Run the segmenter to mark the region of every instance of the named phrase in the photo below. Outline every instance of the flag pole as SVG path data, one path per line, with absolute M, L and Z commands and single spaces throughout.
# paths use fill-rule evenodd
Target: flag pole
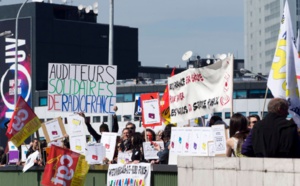
M 266 88 L 265 94 L 263 107 L 261 113 L 261 120 L 263 117 L 263 115 L 266 103 L 267 94 L 269 89 L 268 90 L 268 85 Z

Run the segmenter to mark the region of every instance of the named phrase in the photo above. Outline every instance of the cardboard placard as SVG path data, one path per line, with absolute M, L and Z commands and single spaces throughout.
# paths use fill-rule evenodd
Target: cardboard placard
M 52 120 L 46 122 L 42 124 L 42 128 L 47 142 L 48 143 L 52 141 L 53 141 L 64 138 L 66 131 L 61 117 L 59 117 Z

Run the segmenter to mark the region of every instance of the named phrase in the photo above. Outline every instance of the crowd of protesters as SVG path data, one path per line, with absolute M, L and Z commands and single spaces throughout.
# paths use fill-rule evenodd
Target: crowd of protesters
M 261 120 L 258 115 L 251 115 L 247 117 L 240 113 L 236 113 L 231 116 L 230 121 L 228 126 L 219 116 L 212 116 L 209 121 L 207 127 L 223 124 L 225 129 L 229 129 L 229 136 L 226 142 L 227 149 L 226 156 L 231 157 L 263 157 L 286 158 L 296 158 L 300 157 L 300 143 L 297 126 L 292 119 L 288 121 L 288 103 L 285 99 L 275 98 L 269 102 L 267 115 Z M 106 158 L 102 161 L 108 164 L 113 163 L 117 163 L 118 152 L 132 152 L 131 161 L 126 163 L 133 163 L 146 162 L 154 164 L 168 164 L 170 143 L 172 127 L 176 125 L 170 124 L 165 126 L 164 130 L 161 130 L 156 133 L 150 128 L 145 129 L 142 133 L 136 131 L 136 127 L 134 123 L 128 122 L 122 132 L 121 136 L 117 137 L 114 159 L 110 161 Z M 83 113 L 79 113 L 85 120 L 86 126 L 90 134 L 92 135 L 96 142 L 100 142 L 102 132 L 109 132 L 108 124 L 102 123 L 99 128 L 99 133 L 94 130 L 89 121 Z M 153 147 L 157 152 L 158 159 L 150 160 L 144 158 L 143 145 L 145 141 L 150 142 Z M 27 152 L 26 158 L 32 153 L 40 149 L 44 149 L 48 146 L 45 140 L 40 143 L 37 139 L 33 139 Z M 0 166 L 7 164 L 7 155 L 2 147 L 0 147 Z M 35 166 L 44 166 L 45 153 L 43 153 L 35 161 Z M 119 128 L 116 115 L 113 115 L 113 121 L 112 132 L 118 132 Z M 68 136 L 67 136 L 59 143 L 65 148 L 70 148 Z M 164 145 L 161 147 L 156 141 L 162 141 Z

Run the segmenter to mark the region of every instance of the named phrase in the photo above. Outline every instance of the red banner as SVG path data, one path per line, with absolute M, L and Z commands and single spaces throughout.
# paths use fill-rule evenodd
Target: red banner
M 143 125 L 145 128 L 148 127 L 152 127 L 161 125 L 161 119 L 159 101 L 159 93 L 148 93 L 146 94 L 141 94 L 141 98 L 142 112 L 142 117 Z
M 166 87 L 163 95 L 160 102 L 160 108 L 162 119 L 165 124 L 169 124 L 170 122 L 170 115 L 169 98 L 169 93 L 168 84 Z M 175 73 L 175 69 L 174 67 L 170 76 L 171 78 Z
M 67 149 L 53 145 L 52 144 L 50 151 L 49 157 L 47 158 L 47 162 L 44 171 L 41 184 L 44 186 L 83 186 L 85 181 L 86 174 L 88 174 L 89 166 L 85 160 L 85 156 Z
M 39 119 L 29 106 L 24 99 L 20 96 L 18 100 L 17 105 L 15 109 L 11 119 L 8 125 L 7 131 L 6 132 L 6 136 L 18 147 L 31 135 L 41 127 L 41 123 Z

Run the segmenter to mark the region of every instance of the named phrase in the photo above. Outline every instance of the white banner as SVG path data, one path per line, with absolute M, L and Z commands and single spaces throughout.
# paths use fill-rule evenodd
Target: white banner
M 110 164 L 109 167 L 107 175 L 107 186 L 126 186 L 130 185 L 141 186 L 150 186 L 151 178 L 151 164 L 147 163 L 140 163 L 138 164 L 128 164 L 124 165 L 118 164 Z
M 226 108 L 232 108 L 233 78 L 233 55 L 230 56 L 211 65 L 201 68 L 191 68 L 181 73 L 168 78 L 169 93 L 170 103 L 170 108 L 171 122 L 174 123 L 185 121 L 215 112 L 219 112 Z
M 35 152 L 29 155 L 25 162 L 25 164 L 23 168 L 23 172 L 25 172 L 29 169 L 34 165 L 34 161 L 38 158 L 39 154 L 39 151 L 35 151 Z
M 49 63 L 48 68 L 48 111 L 74 112 L 97 113 L 110 114 L 114 113 L 113 108 L 116 102 L 116 84 L 117 66 L 101 65 L 75 64 L 67 64 Z

